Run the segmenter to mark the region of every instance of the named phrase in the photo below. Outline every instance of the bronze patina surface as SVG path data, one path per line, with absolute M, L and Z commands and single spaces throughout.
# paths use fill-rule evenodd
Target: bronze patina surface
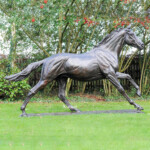
M 69 78 L 75 79 L 83 81 L 90 81 L 100 79 L 108 79 L 118 90 L 126 99 L 129 103 L 139 110 L 142 110 L 143 108 L 130 99 L 121 85 L 118 79 L 128 79 L 131 83 L 137 90 L 137 95 L 141 95 L 138 85 L 134 81 L 129 74 L 122 73 L 118 72 L 118 58 L 122 49 L 125 44 L 135 47 L 141 50 L 144 48 L 144 44 L 135 34 L 128 26 L 127 28 L 115 30 L 108 35 L 95 47 L 90 51 L 86 53 L 80 54 L 63 53 L 59 54 L 52 55 L 52 56 L 40 61 L 32 63 L 25 68 L 25 69 L 18 73 L 10 76 L 6 76 L 5 79 L 12 81 L 18 81 L 23 79 L 27 77 L 31 72 L 37 68 L 42 65 L 41 77 L 39 81 L 29 92 L 21 108 L 22 112 L 22 116 L 26 115 L 25 109 L 28 102 L 40 89 L 45 87 L 50 81 L 56 80 L 59 84 L 59 92 L 58 96 L 68 107 L 71 111 L 80 112 L 80 111 L 72 106 L 68 101 L 65 96 L 65 90 L 68 77 Z

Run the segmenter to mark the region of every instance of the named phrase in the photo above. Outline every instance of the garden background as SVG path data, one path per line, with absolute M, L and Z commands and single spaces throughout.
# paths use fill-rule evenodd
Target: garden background
M 143 149 L 148 150 L 150 146 L 149 143 L 150 135 L 149 131 L 150 97 L 150 14 L 150 0 L 56 0 L 0 0 L 0 115 L 0 148 L 5 149 L 58 149 L 81 149 L 85 150 L 108 149 Z M 125 28 L 131 24 L 133 30 L 136 34 L 145 44 L 144 50 L 140 51 L 135 48 L 125 46 L 119 58 L 119 71 L 129 73 L 138 84 L 142 93 L 142 97 L 136 97 L 136 90 L 131 87 L 128 81 L 122 80 L 121 82 L 130 96 L 145 108 L 144 114 L 110 114 L 94 115 L 68 116 L 29 118 L 19 118 L 20 112 L 19 108 L 29 89 L 37 83 L 40 76 L 41 67 L 34 72 L 25 80 L 17 82 L 9 82 L 4 79 L 5 76 L 19 72 L 29 64 L 33 62 L 37 61 L 58 53 L 84 53 L 89 51 L 95 46 L 108 34 L 120 28 Z M 90 82 L 81 82 L 68 79 L 67 83 L 66 94 L 68 98 L 73 105 L 84 111 L 115 109 L 132 109 L 132 106 L 130 106 L 112 85 L 111 83 L 105 80 Z M 57 82 L 53 81 L 44 89 L 38 92 L 36 96 L 32 98 L 27 108 L 27 112 L 31 113 L 54 112 L 69 111 L 57 98 L 58 89 Z

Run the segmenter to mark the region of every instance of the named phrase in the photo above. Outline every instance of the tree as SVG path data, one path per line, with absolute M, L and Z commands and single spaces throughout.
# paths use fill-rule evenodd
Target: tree
M 16 0 L 10 1 L 0 0 L 0 10 L 4 13 L 9 24 L 7 31 L 7 35 L 11 35 L 12 31 L 11 29 L 14 25 L 15 29 L 15 36 L 8 36 L 8 40 L 10 40 L 14 43 L 11 49 L 14 49 L 13 52 L 20 53 L 27 50 L 30 46 L 34 53 L 40 52 L 42 58 L 57 53 L 67 52 L 72 53 L 83 53 L 91 49 L 93 46 L 98 44 L 105 35 L 116 29 L 121 27 L 125 27 L 131 23 L 134 24 L 134 29 L 137 33 L 143 40 L 145 44 L 144 56 L 144 60 L 143 67 L 141 64 L 142 76 L 144 75 L 147 67 L 147 63 L 148 44 L 150 43 L 149 38 L 149 34 L 150 30 L 149 26 L 150 20 L 148 14 L 144 13 L 150 8 L 148 1 L 140 0 L 83 0 L 85 1 L 77 0 L 63 0 L 65 1 L 57 0 L 36 0 L 26 1 L 28 0 L 14 1 Z M 121 72 L 126 70 L 129 66 L 133 57 L 129 61 L 124 64 L 123 61 L 124 56 L 122 56 L 120 68 Z M 141 77 L 141 90 L 144 82 L 145 85 L 145 78 Z M 125 47 L 125 51 L 127 51 L 129 47 Z M 67 83 L 70 85 L 71 80 Z M 10 52 L 10 59 L 12 56 Z

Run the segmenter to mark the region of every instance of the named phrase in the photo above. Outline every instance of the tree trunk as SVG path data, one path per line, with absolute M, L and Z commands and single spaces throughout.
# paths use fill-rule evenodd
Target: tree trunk
M 9 71 L 13 70 L 11 69 L 14 68 L 15 64 L 16 52 L 17 41 L 16 40 L 16 27 L 14 21 L 11 25 L 11 38 L 10 45 L 9 60 Z

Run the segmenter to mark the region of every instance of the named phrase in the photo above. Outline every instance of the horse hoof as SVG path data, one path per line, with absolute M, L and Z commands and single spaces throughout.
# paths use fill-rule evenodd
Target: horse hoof
M 19 116 L 22 117 L 27 117 L 29 115 L 25 113 L 23 113 Z
M 71 108 L 71 110 L 70 108 L 71 112 L 77 113 L 82 112 L 80 110 L 75 108 Z
M 81 111 L 77 109 L 76 112 L 76 113 L 80 113 Z
M 71 112 L 76 113 L 80 113 L 82 111 L 78 110 L 71 110 Z
M 141 93 L 140 90 L 137 90 L 136 94 L 140 97 L 141 97 Z
M 144 108 L 142 107 L 138 107 L 137 110 L 138 111 L 144 110 Z

